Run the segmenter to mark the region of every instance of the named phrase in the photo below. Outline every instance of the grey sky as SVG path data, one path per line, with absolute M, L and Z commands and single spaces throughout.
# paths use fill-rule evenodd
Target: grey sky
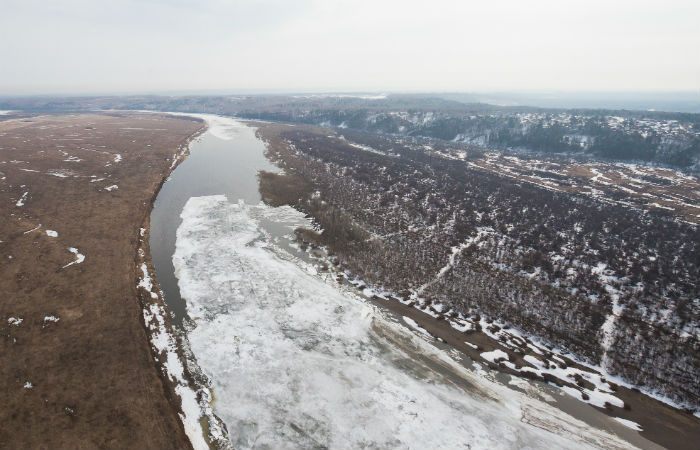
M 189 90 L 387 91 L 418 90 L 700 90 L 700 2 L 696 0 L 642 0 L 534 1 L 512 0 L 470 1 L 292 0 L 229 1 L 217 0 L 66 1 L 2 0 L 0 7 L 0 94 L 126 92 Z

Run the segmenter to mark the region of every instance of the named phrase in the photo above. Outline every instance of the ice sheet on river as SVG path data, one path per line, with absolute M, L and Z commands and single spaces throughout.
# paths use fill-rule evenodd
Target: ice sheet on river
M 215 398 L 214 411 L 226 424 L 235 448 L 442 448 L 446 449 L 603 448 L 631 448 L 629 444 L 588 426 L 549 405 L 501 385 L 457 364 L 450 357 L 361 299 L 334 286 L 275 245 L 260 225 L 268 221 L 289 225 L 290 229 L 305 223 L 301 214 L 291 209 L 230 203 L 224 196 L 192 197 L 184 208 L 173 259 L 182 295 L 197 326 L 189 335 L 190 345 L 203 371 L 210 377 Z

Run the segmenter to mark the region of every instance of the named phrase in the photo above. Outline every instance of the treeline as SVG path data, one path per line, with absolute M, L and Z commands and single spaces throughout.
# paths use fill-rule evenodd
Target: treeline
M 690 169 L 700 164 L 700 116 L 680 113 L 673 115 L 689 120 L 682 123 L 684 129 L 665 132 L 661 123 L 649 125 L 647 117 L 643 123 L 630 116 L 619 128 L 609 124 L 606 116 L 567 116 L 565 120 L 556 114 L 542 114 L 532 117 L 504 112 L 468 115 L 418 110 L 410 110 L 403 112 L 379 112 L 367 109 L 318 109 L 300 110 L 292 109 L 272 112 L 247 110 L 240 112 L 243 116 L 257 119 L 339 127 L 378 133 L 434 138 L 446 141 L 459 141 L 496 149 L 519 149 L 547 153 L 567 153 L 619 161 L 640 161 L 660 164 L 677 168 Z
M 280 95 L 218 96 L 135 96 L 113 97 L 19 97 L 0 98 L 0 109 L 42 112 L 91 111 L 102 109 L 153 110 L 235 115 L 245 118 L 340 127 L 379 133 L 433 138 L 448 141 L 454 140 L 496 149 L 514 148 L 549 153 L 573 153 L 584 156 L 624 161 L 641 161 L 665 165 L 692 171 L 700 167 L 700 114 L 647 111 L 593 110 L 564 110 L 523 107 L 501 107 L 479 103 L 467 104 L 427 95 L 395 95 L 372 99 L 358 97 L 311 95 L 288 96 Z M 612 117 L 624 119 L 621 127 L 612 126 L 607 120 Z M 675 130 L 667 129 L 672 121 Z

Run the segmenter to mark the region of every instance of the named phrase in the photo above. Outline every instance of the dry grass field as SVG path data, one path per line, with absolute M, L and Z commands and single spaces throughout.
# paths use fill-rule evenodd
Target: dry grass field
M 116 114 L 49 115 L 12 118 L 0 122 L 0 347 L 0 448 L 190 448 L 190 444 L 177 417 L 178 398 L 173 397 L 155 365 L 144 326 L 137 290 L 137 249 L 140 227 L 146 222 L 154 195 L 174 164 L 174 154 L 203 126 L 202 122 L 159 115 L 126 113 Z

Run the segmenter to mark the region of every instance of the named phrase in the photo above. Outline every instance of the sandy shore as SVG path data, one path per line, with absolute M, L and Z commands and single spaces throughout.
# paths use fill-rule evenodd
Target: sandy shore
M 191 448 L 179 416 L 180 404 L 158 366 L 151 350 L 138 290 L 138 246 L 158 189 L 177 163 L 172 156 L 203 128 L 201 121 L 147 114 L 116 113 L 108 114 L 53 115 L 17 118 L 0 122 L 0 261 L 0 289 L 3 293 L 0 326 L 3 336 L 0 354 L 0 377 L 3 381 L 0 439 L 0 448 Z

